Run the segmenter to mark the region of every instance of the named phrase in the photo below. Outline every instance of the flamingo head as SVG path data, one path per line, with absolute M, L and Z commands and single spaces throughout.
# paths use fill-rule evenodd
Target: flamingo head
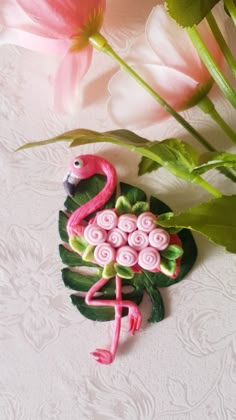
M 98 156 L 92 155 L 81 155 L 74 158 L 70 163 L 69 170 L 63 182 L 65 190 L 68 195 L 73 196 L 75 192 L 76 187 L 80 180 L 89 178 L 97 173 L 102 173 L 102 167 L 101 162 L 102 164 L 103 159 Z

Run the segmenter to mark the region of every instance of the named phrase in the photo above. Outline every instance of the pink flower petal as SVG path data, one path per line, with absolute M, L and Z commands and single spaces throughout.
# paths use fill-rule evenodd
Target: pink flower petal
M 176 69 L 188 75 L 196 80 L 199 80 L 199 74 L 201 73 L 203 66 L 201 61 L 186 32 L 179 26 L 176 23 L 166 12 L 164 6 L 159 5 L 154 8 L 148 19 L 146 27 L 146 35 L 151 46 L 160 60 L 162 64 Z
M 164 109 L 140 86 L 125 73 L 118 71 L 112 78 L 109 84 L 109 91 L 111 95 L 108 105 L 108 110 L 113 120 L 119 125 L 129 128 L 141 128 L 158 121 L 168 116 Z M 135 71 L 145 79 L 150 85 L 155 90 L 176 110 L 180 110 L 184 105 L 193 95 L 197 89 L 198 83 L 184 74 L 176 70 L 164 66 L 154 65 L 139 65 L 133 67 Z
M 69 44 L 68 40 L 60 40 L 50 39 L 31 34 L 24 31 L 19 30 L 15 29 L 6 29 L 1 32 L 0 41 L 0 45 L 8 44 L 12 44 L 16 45 L 39 52 L 46 54 L 63 56 L 69 48 Z
M 17 0 L 18 3 L 32 20 L 47 30 L 48 34 L 52 37 L 60 38 L 65 37 L 69 37 L 75 33 L 80 28 L 82 24 L 88 20 L 90 16 L 94 13 L 94 9 L 98 9 L 100 6 L 103 10 L 105 7 L 105 0 L 76 0 L 78 1 L 70 0 L 40 0 L 40 8 L 38 2 L 31 0 Z
M 18 4 L 16 0 L 1 0 L 0 13 L 0 24 L 4 26 L 4 27 L 20 29 L 31 33 L 43 36 L 47 36 L 47 32 L 39 25 L 33 22 L 21 8 Z
M 86 73 L 90 65 L 92 56 L 92 47 L 88 46 L 79 53 L 67 52 L 61 63 L 55 78 L 55 88 L 54 101 L 55 107 L 58 112 L 71 112 L 75 109 L 76 103 L 78 99 L 78 95 L 79 85 L 81 80 Z

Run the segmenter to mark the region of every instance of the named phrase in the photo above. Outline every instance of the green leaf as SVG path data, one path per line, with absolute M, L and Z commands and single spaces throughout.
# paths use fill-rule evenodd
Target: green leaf
M 64 133 L 55 137 L 46 140 L 33 142 L 22 145 L 21 147 L 16 150 L 20 150 L 47 145 L 58 142 L 65 141 L 69 143 L 72 148 L 79 145 L 86 144 L 101 142 L 110 142 L 115 144 L 119 144 L 125 140 L 128 145 L 141 145 L 145 144 L 149 141 L 145 139 L 128 130 L 123 130 L 123 129 L 104 132 L 97 132 L 92 130 L 84 129 L 76 129 Z
M 59 245 L 59 251 L 62 262 L 70 267 L 83 267 L 81 266 L 94 267 L 99 268 L 99 266 L 91 262 L 85 261 L 84 261 L 80 255 L 76 253 L 71 250 L 69 250 L 62 245 Z
M 150 199 L 150 211 L 155 214 L 158 215 L 162 215 L 160 214 L 171 212 L 171 208 L 165 203 L 158 199 L 158 198 L 151 196 Z
M 113 307 L 99 306 L 91 306 L 86 304 L 84 298 L 80 296 L 76 295 L 71 295 L 71 298 L 72 302 L 83 316 L 91 320 L 96 321 L 104 322 L 113 320 L 115 315 L 114 309 Z M 113 298 L 113 296 L 108 296 L 107 299 Z M 101 297 L 97 298 L 93 298 L 96 300 L 100 298 L 101 299 Z M 105 298 L 103 297 L 102 297 L 103 300 Z
M 94 252 L 95 246 L 91 245 L 88 245 L 85 250 L 83 254 L 83 260 L 86 261 L 93 261 L 94 259 Z
M 104 187 L 106 183 L 106 177 L 102 175 L 95 175 L 90 178 L 85 180 L 81 180 L 76 187 L 76 191 L 74 197 L 67 197 L 64 204 L 66 209 L 70 212 L 74 211 L 80 206 L 86 203 L 98 194 Z M 114 193 L 111 198 L 107 203 L 106 207 L 114 207 L 115 201 L 114 197 L 115 193 Z
M 110 263 L 105 265 L 102 273 L 102 277 L 109 279 L 110 278 L 114 277 L 116 275 L 116 271 L 114 265 L 114 263 Z
M 165 249 L 166 250 L 161 251 L 161 256 L 168 260 L 175 260 L 183 255 L 183 250 L 180 246 L 172 244 Z
M 176 261 L 169 259 L 162 258 L 160 264 L 160 268 L 164 275 L 171 276 L 175 273 L 177 264 L 176 265 Z
M 192 233 L 187 229 L 183 229 L 177 234 L 182 242 L 182 245 L 184 252 L 181 262 L 180 271 L 177 277 L 173 279 L 167 276 L 160 272 L 156 273 L 150 273 L 144 270 L 146 275 L 151 283 L 159 287 L 168 287 L 182 280 L 188 273 L 191 269 L 195 262 L 197 257 L 197 249 Z M 160 200 L 155 197 L 150 197 L 150 210 L 154 213 L 159 215 L 165 213 L 170 212 L 171 208 L 166 204 Z
M 230 252 L 236 253 L 236 224 L 235 220 L 236 208 L 236 195 L 224 196 L 220 198 L 216 198 L 191 208 L 188 211 L 177 214 L 170 219 L 161 222 L 162 226 L 167 227 L 171 226 L 178 227 L 187 228 L 198 232 L 204 235 L 211 241 L 226 248 Z
M 132 213 L 136 215 L 137 216 L 138 216 L 144 212 L 148 212 L 150 209 L 149 203 L 147 202 L 140 201 L 138 202 L 137 203 L 133 205 L 132 209 Z
M 66 140 L 70 142 L 69 147 L 75 147 L 81 145 L 102 142 L 107 142 L 122 146 L 134 151 L 164 167 L 176 176 L 191 181 L 195 182 L 196 176 L 190 172 L 198 165 L 199 153 L 190 145 L 178 139 L 169 139 L 159 142 L 157 141 L 151 142 L 127 130 L 117 130 L 100 133 L 91 130 L 81 129 L 77 129 L 63 134 L 49 140 L 44 143 L 40 142 L 35 143 L 35 145 L 49 144 L 51 142 Z M 135 201 L 146 201 L 146 199 L 139 198 Z M 33 147 L 33 144 L 32 144 L 24 147 Z
M 80 296 L 76 295 L 71 295 L 71 299 L 73 304 L 75 305 L 82 315 L 91 320 L 103 322 L 113 320 L 115 316 L 114 307 L 99 306 L 95 306 L 87 305 L 84 298 Z M 141 303 L 143 296 L 143 291 L 137 289 L 130 293 L 122 293 L 122 300 L 130 300 L 134 302 L 138 305 Z M 115 300 L 115 294 L 112 295 L 103 295 L 93 299 L 97 300 L 99 299 L 106 300 Z M 128 308 L 123 308 L 122 313 L 122 318 L 128 314 Z
M 73 250 L 74 251 L 80 253 L 84 253 L 88 245 L 88 244 L 84 239 L 83 237 L 79 236 L 71 236 L 69 239 L 69 244 Z
M 159 221 L 165 220 L 169 220 L 173 215 L 175 213 L 171 212 L 169 212 L 161 214 L 158 218 Z M 173 227 L 169 228 L 166 228 L 166 230 L 170 233 L 177 233 L 182 229 L 178 228 L 174 228 Z
M 118 215 L 126 214 L 131 212 L 131 205 L 125 196 L 121 196 L 116 200 L 115 207 L 117 211 Z
M 131 279 L 134 277 L 134 273 L 132 269 L 128 267 L 123 266 L 118 264 L 115 264 L 116 273 L 122 278 Z
M 159 142 L 153 142 L 149 144 L 144 147 L 139 147 L 135 148 L 136 151 L 158 163 L 169 171 L 176 176 L 190 181 L 195 181 L 194 175 L 190 172 L 197 166 L 199 159 L 199 155 L 198 151 L 188 144 L 179 139 L 173 139 L 169 139 Z
M 100 279 L 100 275 L 99 274 L 95 275 L 82 274 L 78 272 L 70 270 L 71 269 L 65 268 L 62 271 L 62 278 L 64 282 L 65 286 L 77 291 L 82 292 L 86 292 Z M 106 290 L 111 294 L 114 290 L 114 281 L 112 286 L 107 286 Z M 103 291 L 105 290 L 100 290 Z
M 221 152 L 208 152 L 201 155 L 200 158 L 198 166 L 195 167 L 192 172 L 196 174 L 200 175 L 212 169 L 214 169 L 220 167 L 236 167 L 236 154 L 227 153 Z
M 59 211 L 59 215 L 58 228 L 61 240 L 65 242 L 68 242 L 68 236 L 66 226 L 67 226 L 68 218 L 66 214 L 62 211 Z
M 182 27 L 191 27 L 201 22 L 211 10 L 220 0 L 166 0 L 165 3 L 166 8 L 171 17 Z
M 147 320 L 150 322 L 159 322 L 164 319 L 164 305 L 162 297 L 159 291 L 153 284 L 148 281 L 149 279 L 146 275 L 146 271 L 143 272 L 145 278 L 144 282 L 145 284 L 146 290 L 151 300 L 152 306 L 152 311 L 149 319 Z
M 140 162 L 139 165 L 138 175 L 141 176 L 147 173 L 149 173 L 160 168 L 161 166 L 161 165 L 148 158 L 144 157 L 142 157 Z
M 137 187 L 130 185 L 126 183 L 121 182 L 120 185 L 121 195 L 125 196 L 126 198 L 129 202 L 132 205 L 136 204 L 139 201 L 146 201 L 147 199 L 146 193 Z

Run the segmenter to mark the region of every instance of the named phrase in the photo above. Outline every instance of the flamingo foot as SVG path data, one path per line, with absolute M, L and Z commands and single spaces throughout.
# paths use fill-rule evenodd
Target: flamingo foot
M 101 364 L 110 364 L 113 362 L 114 358 L 114 356 L 111 351 L 103 349 L 97 349 L 89 354 L 93 355 L 96 361 Z
M 128 321 L 128 332 L 130 332 L 132 336 L 133 335 L 140 329 L 142 320 L 142 316 L 140 311 L 138 307 L 135 308 L 129 308 Z

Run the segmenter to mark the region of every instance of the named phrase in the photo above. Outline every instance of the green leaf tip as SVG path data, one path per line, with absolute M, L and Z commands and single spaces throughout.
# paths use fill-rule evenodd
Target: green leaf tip
M 185 27 L 191 27 L 200 23 L 217 3 L 220 1 L 218 0 L 165 0 L 165 6 L 169 14 L 180 26 Z
M 168 220 L 160 221 L 160 225 L 164 227 L 178 227 L 190 229 L 200 233 L 206 237 L 215 244 L 223 246 L 228 252 L 236 253 L 236 224 L 235 220 L 236 208 L 236 195 L 232 195 L 230 196 L 223 196 L 219 198 L 215 198 L 209 201 L 193 207 L 188 210 L 189 211 L 179 213 Z

